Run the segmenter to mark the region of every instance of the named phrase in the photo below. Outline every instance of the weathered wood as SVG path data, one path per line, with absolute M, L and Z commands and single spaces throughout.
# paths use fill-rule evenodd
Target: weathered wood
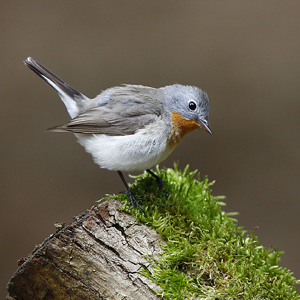
M 71 224 L 59 230 L 48 238 L 26 259 L 15 273 L 8 284 L 9 295 L 7 299 L 21 300 L 34 299 L 160 299 L 154 291 L 158 291 L 159 287 L 138 272 L 143 268 L 151 270 L 151 266 L 148 261 L 149 255 L 156 259 L 160 252 L 161 241 L 159 235 L 153 230 L 141 224 L 137 223 L 135 219 L 119 209 L 120 203 L 115 200 L 109 200 L 101 203 L 75 219 Z

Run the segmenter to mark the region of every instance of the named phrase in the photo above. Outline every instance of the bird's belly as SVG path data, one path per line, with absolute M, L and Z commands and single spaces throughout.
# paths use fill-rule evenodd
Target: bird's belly
M 96 135 L 84 136 L 86 135 L 76 135 L 80 144 L 84 147 L 86 151 L 92 155 L 95 162 L 97 164 L 102 168 L 118 171 L 117 170 L 128 172 L 141 171 L 150 168 L 165 159 L 170 155 L 174 148 L 169 146 L 167 142 L 168 138 L 166 134 L 162 129 L 160 132 L 145 132 L 141 131 L 132 135 L 120 136 Z

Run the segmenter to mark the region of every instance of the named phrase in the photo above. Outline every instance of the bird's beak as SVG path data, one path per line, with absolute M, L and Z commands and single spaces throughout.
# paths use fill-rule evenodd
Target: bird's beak
M 208 122 L 205 120 L 199 120 L 199 123 L 202 128 L 207 132 L 210 134 L 212 134 L 212 132 L 208 125 Z

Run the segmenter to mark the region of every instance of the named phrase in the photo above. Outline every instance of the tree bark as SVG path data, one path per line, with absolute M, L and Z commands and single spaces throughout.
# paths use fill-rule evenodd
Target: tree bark
M 136 299 L 161 299 L 154 291 L 159 291 L 159 287 L 138 272 L 142 269 L 152 270 L 149 261 L 149 256 L 157 259 L 161 250 L 161 239 L 155 231 L 142 224 L 138 224 L 134 218 L 119 209 L 120 203 L 115 200 L 109 200 L 99 204 L 80 216 L 74 218 L 73 223 L 60 229 L 44 241 L 20 266 L 11 279 L 7 286 L 9 294 L 6 299 L 15 300 L 20 299 L 24 300 L 31 299 Z

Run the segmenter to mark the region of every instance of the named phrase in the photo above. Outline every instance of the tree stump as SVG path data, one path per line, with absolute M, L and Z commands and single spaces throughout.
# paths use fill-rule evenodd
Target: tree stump
M 151 271 L 151 265 L 148 257 L 155 259 L 160 255 L 162 242 L 159 235 L 153 230 L 142 224 L 138 224 L 133 217 L 120 210 L 120 203 L 115 200 L 109 200 L 101 203 L 80 216 L 75 218 L 71 224 L 61 228 L 44 241 L 42 245 L 38 246 L 29 257 L 24 260 L 7 285 L 9 293 L 6 299 L 15 300 L 20 299 L 24 300 L 31 299 L 136 299 L 161 299 L 156 293 L 160 288 L 140 273 L 141 268 Z

